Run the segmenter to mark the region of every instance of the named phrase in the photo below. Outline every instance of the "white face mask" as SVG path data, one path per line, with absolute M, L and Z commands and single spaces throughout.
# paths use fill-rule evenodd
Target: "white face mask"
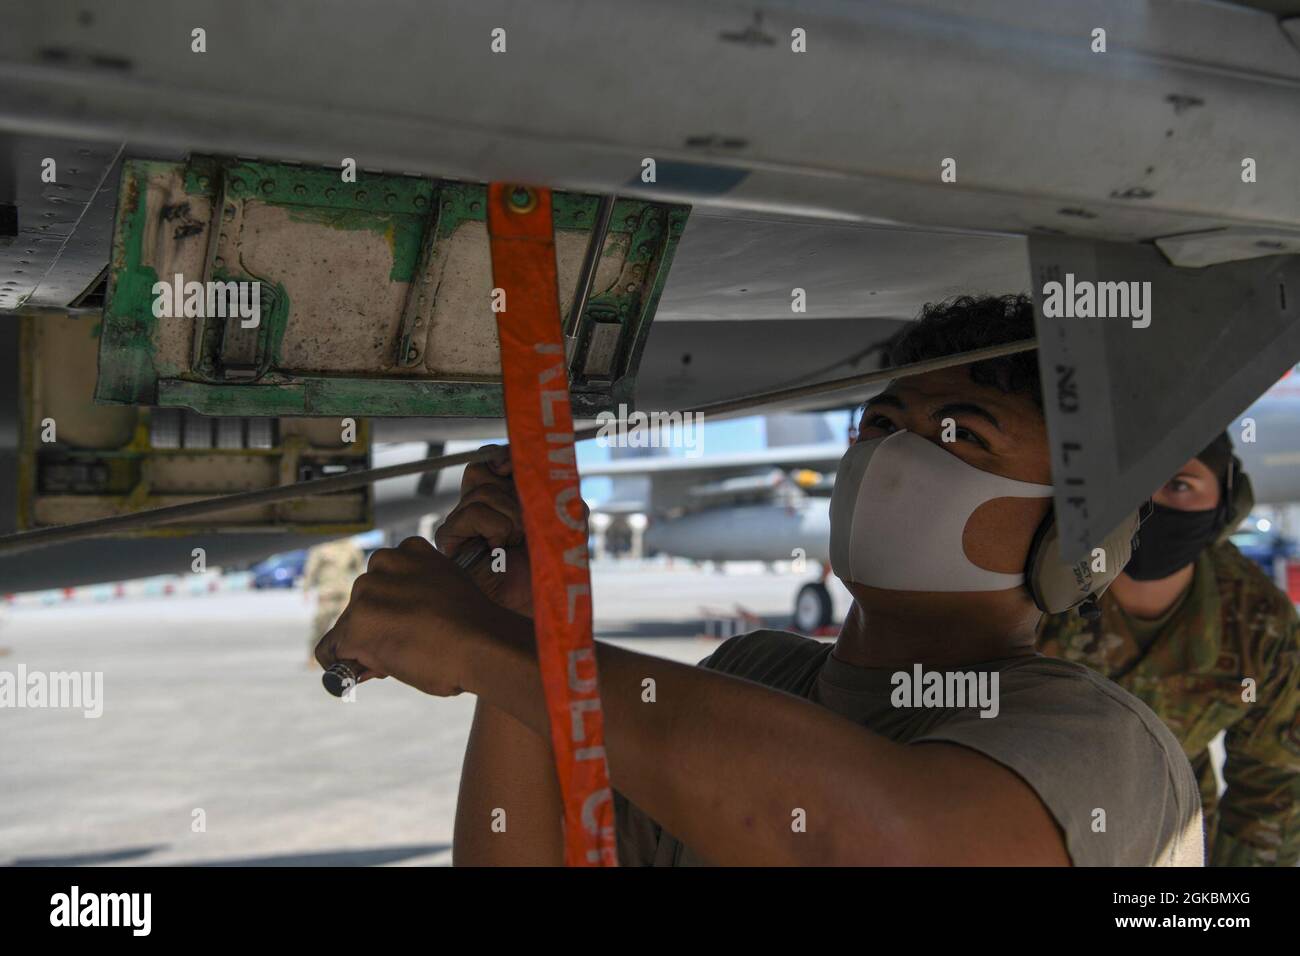
M 962 538 L 971 515 L 984 503 L 1002 497 L 1039 498 L 1052 496 L 1053 486 L 1018 481 L 979 470 L 913 432 L 901 431 L 850 446 L 839 465 L 830 506 L 832 568 L 840 580 L 888 590 L 959 592 L 1005 590 L 1023 585 L 1024 573 L 1003 573 L 983 569 L 966 558 Z

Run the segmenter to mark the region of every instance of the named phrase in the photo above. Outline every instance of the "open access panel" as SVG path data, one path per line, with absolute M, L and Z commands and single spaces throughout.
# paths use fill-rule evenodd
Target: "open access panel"
M 501 417 L 503 410 L 495 306 L 510 308 L 493 295 L 484 185 L 359 171 L 350 183 L 339 170 L 193 156 L 188 163 L 127 160 L 118 199 L 95 399 L 104 403 L 180 407 L 215 416 L 327 415 Z M 636 371 L 689 207 L 618 198 L 600 246 L 586 308 L 565 323 L 574 415 L 584 419 L 633 401 Z M 556 192 L 554 222 L 561 315 L 569 316 L 598 216 L 600 197 Z M 257 284 L 258 321 L 237 314 L 225 291 Z

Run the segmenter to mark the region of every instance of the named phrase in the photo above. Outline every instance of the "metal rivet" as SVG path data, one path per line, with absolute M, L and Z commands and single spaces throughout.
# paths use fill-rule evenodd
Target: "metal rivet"
M 261 183 L 261 188 L 264 193 L 268 194 L 274 191 L 275 187 L 275 182 L 272 180 L 266 180 Z
M 395 193 L 389 193 L 385 195 L 385 204 L 390 205 L 396 202 L 398 197 Z
M 305 185 L 301 184 L 296 184 L 293 189 L 294 195 L 302 196 L 306 195 L 307 189 Z
M 333 187 L 329 187 L 325 189 L 324 194 L 327 199 L 332 199 L 336 194 L 337 190 Z
M 414 206 L 418 208 L 424 208 L 427 204 L 427 200 L 422 196 L 415 196 L 413 202 Z
M 365 190 L 359 190 L 355 193 L 355 197 L 357 201 L 365 201 L 367 197 L 367 194 Z
M 538 199 L 535 191 L 523 186 L 516 186 L 511 191 L 508 198 L 508 208 L 515 213 L 523 214 L 532 211 L 538 205 Z

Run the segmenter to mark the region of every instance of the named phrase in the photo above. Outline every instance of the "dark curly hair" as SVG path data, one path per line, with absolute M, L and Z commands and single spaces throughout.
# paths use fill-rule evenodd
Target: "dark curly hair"
M 882 351 L 885 367 L 906 364 L 1035 337 L 1032 301 L 1027 295 L 961 296 L 939 303 L 927 303 L 917 320 L 907 324 L 888 340 Z M 1042 393 L 1036 352 L 1029 351 L 975 363 L 970 366 L 971 378 L 978 384 L 994 386 L 1007 393 L 1028 393 L 1038 407 L 1042 409 Z

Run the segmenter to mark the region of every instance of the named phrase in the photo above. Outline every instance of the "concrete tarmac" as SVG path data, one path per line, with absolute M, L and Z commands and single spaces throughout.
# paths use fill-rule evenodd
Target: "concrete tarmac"
M 0 670 L 103 672 L 103 715 L 92 719 L 73 709 L 0 708 L 0 865 L 191 864 L 232 865 L 447 865 L 462 756 L 474 705 L 473 696 L 435 699 L 390 680 L 362 685 L 353 704 L 332 698 L 321 689 L 319 668 L 306 666 L 311 603 L 295 590 L 0 609 Z M 797 587 L 810 577 L 746 566 L 725 574 L 709 570 L 604 564 L 593 571 L 597 635 L 640 651 L 694 663 L 711 652 L 724 626 L 701 608 L 734 616 L 738 604 L 748 613 L 745 626 L 786 626 Z M 841 613 L 849 604 L 845 591 L 833 589 Z

